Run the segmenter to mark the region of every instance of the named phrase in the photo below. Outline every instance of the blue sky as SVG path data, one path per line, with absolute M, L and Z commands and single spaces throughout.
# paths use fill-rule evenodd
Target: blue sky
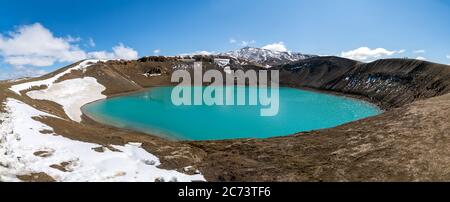
M 98 55 L 118 57 L 124 54 L 131 57 L 136 53 L 140 56 L 159 54 L 164 55 L 174 55 L 199 51 L 218 52 L 237 49 L 245 45 L 258 47 L 281 42 L 288 50 L 312 54 L 344 56 L 362 60 L 371 60 L 384 57 L 422 57 L 435 62 L 450 64 L 450 44 L 450 1 L 446 0 L 217 0 L 158 0 L 68 0 L 62 1 L 52 0 L 26 1 L 0 0 L 0 74 L 0 78 L 16 77 L 22 74 L 36 74 L 47 72 L 77 59 L 74 54 L 83 57 Z M 47 30 L 51 36 L 28 40 L 42 43 L 19 51 L 16 44 L 21 44 L 21 35 L 24 30 L 34 33 Z M 60 47 L 38 52 L 41 47 L 48 48 L 44 39 L 60 39 L 64 41 Z M 68 51 L 71 57 L 51 55 L 56 51 L 61 52 Z M 61 47 L 65 44 L 71 47 Z

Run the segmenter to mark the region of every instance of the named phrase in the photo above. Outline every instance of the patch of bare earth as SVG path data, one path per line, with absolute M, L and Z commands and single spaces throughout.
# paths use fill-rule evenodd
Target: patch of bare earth
M 27 182 L 55 182 L 55 180 L 50 176 L 45 173 L 41 172 L 39 173 L 33 173 L 26 175 L 18 175 L 17 178 L 22 181 Z

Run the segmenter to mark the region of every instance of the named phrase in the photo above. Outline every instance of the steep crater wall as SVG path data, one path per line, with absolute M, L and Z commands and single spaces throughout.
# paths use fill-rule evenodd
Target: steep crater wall
M 277 67 L 280 71 L 280 83 L 283 85 L 311 88 L 363 96 L 387 109 L 401 106 L 419 100 L 433 97 L 445 94 L 450 92 L 450 70 L 449 66 L 422 61 L 406 59 L 392 59 L 380 60 L 370 63 L 362 63 L 346 59 L 335 57 L 319 57 L 305 60 L 283 66 Z

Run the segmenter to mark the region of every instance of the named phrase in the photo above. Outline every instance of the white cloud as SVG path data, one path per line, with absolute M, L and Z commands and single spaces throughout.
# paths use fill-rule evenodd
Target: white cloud
M 161 51 L 160 49 L 156 49 L 153 51 L 154 55 L 158 55 L 162 52 Z
M 25 74 L 27 76 L 31 76 L 42 75 L 48 73 L 46 70 L 31 68 L 27 67 L 23 67 L 19 66 L 20 67 L 15 67 L 16 73 L 23 74 Z
M 135 50 L 129 47 L 124 46 L 121 42 L 118 46 L 113 47 L 114 54 L 116 59 L 120 59 L 131 60 L 138 59 L 138 52 Z
M 450 59 L 450 55 L 447 55 L 446 58 L 449 59 Z
M 279 42 L 277 43 L 269 44 L 265 46 L 262 47 L 262 49 L 265 49 L 274 51 L 283 52 L 287 52 L 288 50 L 284 44 L 284 42 Z
M 343 57 L 356 60 L 365 61 L 372 61 L 378 59 L 384 58 L 390 56 L 392 56 L 396 54 L 400 54 L 405 52 L 405 50 L 391 51 L 387 50 L 383 48 L 371 49 L 367 47 L 361 47 L 356 49 L 341 53 L 341 57 Z
M 81 38 L 79 37 L 73 37 L 69 35 L 70 36 L 68 36 L 64 39 L 68 40 L 66 41 L 72 43 L 81 41 Z
M 133 49 L 129 47 L 125 47 L 122 43 L 112 48 L 114 52 L 100 51 L 95 51 L 87 53 L 87 57 L 85 58 L 92 59 L 118 59 L 133 60 L 138 58 L 138 52 Z
M 193 54 L 200 55 L 210 55 L 214 54 L 214 52 L 204 51 L 198 51 Z
M 398 54 L 405 53 L 407 51 L 404 49 L 402 49 L 397 52 Z
M 210 55 L 215 54 L 215 52 L 203 51 L 197 51 L 191 54 L 192 55 Z
M 7 36 L 0 35 L 0 56 L 3 58 L 4 62 L 15 67 L 25 67 L 23 66 L 38 67 L 51 66 L 56 63 L 75 62 L 80 60 L 89 58 L 108 59 L 138 59 L 138 52 L 131 48 L 120 44 L 112 48 L 113 52 L 99 51 L 87 52 L 79 48 L 79 45 L 75 42 L 79 42 L 82 40 L 78 37 L 69 36 L 65 37 L 55 37 L 52 32 L 39 23 L 34 24 L 28 25 L 18 27 L 15 31 L 10 32 Z M 89 46 L 95 46 L 95 43 L 93 39 L 89 39 Z
M 237 44 L 239 46 L 249 46 L 257 43 L 256 42 L 255 40 L 248 40 L 250 41 L 245 40 L 238 42 L 238 40 L 234 38 L 230 38 L 228 42 L 231 44 Z
M 1 69 L 3 69 L 0 72 L 0 80 L 11 79 L 13 79 L 21 77 L 31 77 L 43 75 L 48 73 L 46 70 L 38 69 L 30 67 L 16 66 L 18 67 L 15 67 L 11 70 L 6 70 L 5 72 L 5 68 L 0 68 Z
M 418 54 L 426 53 L 426 50 L 421 49 L 419 50 L 414 50 L 413 53 Z
M 213 51 L 214 52 L 204 51 L 196 51 L 192 53 L 186 53 L 180 54 L 178 55 L 183 56 L 198 55 L 204 55 L 208 56 L 209 55 L 213 55 L 217 53 Z
M 256 43 L 256 41 L 254 40 L 250 40 L 252 41 L 241 41 L 240 45 L 243 46 L 248 46 Z
M 89 52 L 87 56 L 87 58 L 94 59 L 105 59 L 103 60 L 110 59 L 115 59 L 115 57 L 114 53 L 105 51 L 92 51 L 94 52 Z
M 88 43 L 89 46 L 91 47 L 95 47 L 96 45 L 95 40 L 94 42 L 93 38 L 89 38 Z
M 420 56 L 415 59 L 417 60 L 424 60 L 422 61 L 428 60 L 424 57 Z
M 52 65 L 56 62 L 73 62 L 85 58 L 86 56 L 85 52 L 79 49 L 77 45 L 72 44 L 72 42 L 79 40 L 69 36 L 65 38 L 54 37 L 50 31 L 38 23 L 19 27 L 15 32 L 10 32 L 9 36 L 0 36 L 0 55 L 5 58 L 5 62 L 15 66 L 23 65 L 42 66 L 47 66 Z
M 18 55 L 16 56 L 11 56 L 5 57 L 5 62 L 14 66 L 19 66 L 30 65 L 40 67 L 50 66 L 54 64 L 55 60 L 55 59 L 51 57 L 41 56 L 31 56 L 33 55 L 27 56 Z

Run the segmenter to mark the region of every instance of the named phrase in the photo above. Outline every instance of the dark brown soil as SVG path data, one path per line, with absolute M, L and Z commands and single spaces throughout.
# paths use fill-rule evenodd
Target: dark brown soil
M 21 175 L 17 176 L 17 178 L 25 182 L 55 182 L 55 180 L 50 176 L 45 173 L 41 173 L 43 172 L 39 173 L 34 173 L 27 175 Z

